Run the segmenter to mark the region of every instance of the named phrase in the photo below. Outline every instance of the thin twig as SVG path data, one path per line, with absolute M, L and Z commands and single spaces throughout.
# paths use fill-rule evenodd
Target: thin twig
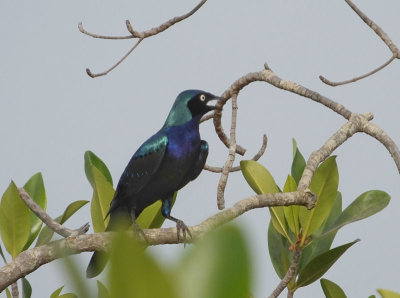
M 232 114 L 231 119 L 230 140 L 231 144 L 230 144 L 228 157 L 222 170 L 222 173 L 218 184 L 217 191 L 217 201 L 218 209 L 221 210 L 225 208 L 224 192 L 225 190 L 230 170 L 235 159 L 236 145 L 236 133 L 237 111 L 238 108 L 237 103 L 237 94 L 232 94 Z
M 389 48 L 394 55 L 397 55 L 398 58 L 400 58 L 400 52 L 398 48 L 393 42 L 383 29 L 374 22 L 363 13 L 353 2 L 349 0 L 345 0 L 346 2 L 360 17 L 371 29 L 375 31 L 375 32 L 383 41 Z
M 268 140 L 266 135 L 264 133 L 263 138 L 263 142 L 261 147 L 251 160 L 256 161 L 258 161 L 260 157 L 264 154 L 267 147 L 267 142 Z M 207 170 L 214 173 L 222 173 L 222 167 L 218 167 L 206 165 L 204 166 L 204 170 Z M 234 166 L 236 167 L 231 167 L 229 171 L 232 172 L 240 171 L 241 170 L 240 166 Z
M 14 298 L 18 298 L 19 296 L 18 284 L 16 280 L 14 283 L 13 282 L 11 286 L 12 290 L 12 297 Z
M 41 266 L 54 260 L 67 255 L 76 254 L 89 251 L 102 250 L 109 244 L 112 233 L 106 232 L 104 233 L 86 234 L 59 240 L 40 246 L 29 249 L 21 253 L 11 262 L 0 268 L 0 292 L 15 281 L 37 269 Z M 316 201 L 316 197 L 310 190 L 285 193 L 281 193 L 254 195 L 244 199 L 238 202 L 231 207 L 217 213 L 204 221 L 200 224 L 189 228 L 192 234 L 194 239 L 201 237 L 205 233 L 214 229 L 224 224 L 253 209 L 278 206 L 303 205 L 310 209 L 314 207 Z M 146 244 L 150 245 L 171 244 L 182 243 L 185 239 L 178 239 L 177 236 L 176 228 L 167 228 L 163 229 L 147 229 L 143 230 L 147 240 Z
M 135 48 L 140 44 L 143 39 L 144 38 L 140 38 L 128 52 L 118 61 L 111 67 L 107 70 L 103 72 L 95 74 L 94 75 L 88 67 L 86 70 L 87 74 L 91 77 L 93 78 L 106 75 L 107 74 L 117 67 L 122 61 L 126 59 Z
M 71 237 L 86 233 L 89 229 L 89 225 L 88 223 L 84 225 L 80 228 L 76 230 L 72 230 L 64 227 L 54 220 L 38 205 L 36 203 L 23 188 L 19 188 L 18 191 L 21 198 L 34 214 L 36 214 L 42 221 L 44 223 L 51 229 L 55 232 L 64 237 Z
M 319 77 L 321 81 L 328 85 L 333 86 L 337 86 L 346 84 L 354 82 L 367 77 L 379 71 L 388 65 L 396 58 L 400 59 L 400 50 L 393 42 L 383 29 L 374 22 L 366 15 L 350 0 L 345 0 L 346 2 L 359 16 L 382 40 L 388 47 L 393 54 L 391 58 L 387 62 L 368 73 L 364 75 L 356 77 L 352 79 L 339 82 L 334 82 L 327 79 L 321 75 Z
M 301 249 L 297 248 L 296 248 L 294 252 L 294 256 L 293 257 L 292 262 L 287 272 L 277 287 L 269 297 L 270 298 L 275 298 L 279 296 L 282 291 L 286 288 L 287 284 L 291 281 L 297 270 L 301 254 Z
M 365 78 L 374 74 L 382 69 L 391 63 L 396 57 L 394 54 L 391 58 L 382 65 L 378 67 L 370 72 L 361 76 L 353 78 L 349 80 L 338 82 L 334 82 L 329 80 L 323 76 L 321 74 L 319 77 L 321 81 L 328 85 L 332 86 L 336 86 L 348 84 Z
M 158 26 L 145 31 L 139 32 L 134 30 L 129 20 L 126 20 L 126 24 L 127 30 L 132 34 L 125 36 L 111 36 L 95 34 L 89 32 L 83 28 L 82 22 L 78 23 L 78 28 L 80 32 L 91 37 L 95 38 L 115 40 L 120 40 L 127 39 L 138 38 L 138 40 L 135 44 L 120 60 L 107 70 L 100 73 L 95 74 L 91 72 L 89 68 L 85 69 L 88 75 L 93 78 L 106 75 L 118 66 L 121 62 L 125 60 L 140 43 L 144 39 L 160 33 L 179 22 L 189 17 L 195 13 L 199 8 L 207 2 L 207 0 L 201 0 L 194 8 L 187 13 L 183 15 L 176 17 L 172 18 Z

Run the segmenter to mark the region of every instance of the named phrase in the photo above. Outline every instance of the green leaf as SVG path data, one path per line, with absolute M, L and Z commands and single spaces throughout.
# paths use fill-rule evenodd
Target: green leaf
M 57 297 L 59 298 L 77 298 L 78 296 L 72 293 L 65 293 L 67 294 L 63 294 L 59 296 Z
M 106 289 L 105 285 L 98 280 L 97 279 L 98 296 L 98 298 L 110 298 L 110 295 L 107 288 Z
M 140 244 L 131 237 L 126 237 L 126 233 L 118 232 L 113 240 L 110 252 L 110 270 L 108 275 L 110 287 L 110 297 L 116 297 L 147 298 L 160 297 L 171 298 L 176 297 L 171 283 L 169 279 L 169 276 L 155 260 L 143 250 L 143 245 Z
M 308 285 L 312 283 L 321 277 L 326 273 L 329 269 L 341 256 L 346 250 L 360 240 L 358 238 L 357 240 L 335 248 L 328 251 L 317 256 L 311 260 L 299 274 L 296 284 L 296 287 L 303 287 Z
M 0 254 L 4 262 L 4 264 L 7 264 L 7 262 L 2 249 L 1 244 L 0 245 Z
M 29 194 L 32 199 L 41 207 L 41 209 L 45 211 L 47 206 L 47 200 L 46 195 L 43 178 L 40 172 L 32 176 L 24 186 L 25 191 Z M 30 228 L 30 236 L 27 242 L 24 247 L 24 250 L 28 249 L 37 236 L 40 230 L 42 225 L 42 221 L 30 210 L 31 223 Z
M 51 294 L 50 298 L 55 298 L 59 297 L 59 295 L 64 287 L 63 285 L 62 287 L 61 287 L 57 289 Z
M 300 264 L 299 262 L 298 272 L 300 272 L 309 261 L 316 256 L 320 254 L 329 250 L 336 235 L 336 232 L 332 233 L 328 236 L 321 238 L 319 236 L 329 229 L 332 225 L 334 221 L 338 218 L 342 211 L 342 197 L 340 192 L 337 192 L 334 204 L 329 215 L 327 219 L 324 223 L 314 234 L 310 240 L 311 242 L 303 251 L 301 255 Z
M 250 258 L 245 240 L 241 231 L 235 226 L 229 225 L 220 228 L 209 233 L 196 243 L 196 246 L 188 252 L 177 269 L 177 273 L 171 274 L 182 293 L 181 297 L 199 298 L 240 297 L 249 297 L 251 285 L 250 271 Z
M 6 294 L 7 298 L 12 298 L 12 296 L 10 291 L 7 287 L 6 290 Z
M 288 225 L 290 229 L 296 236 L 300 234 L 299 211 L 299 206 L 294 205 L 292 206 L 283 207 L 285 218 Z M 292 176 L 288 175 L 288 176 L 283 189 L 283 192 L 292 192 L 297 190 L 297 186 L 296 182 Z
M 81 208 L 88 203 L 89 203 L 89 201 L 83 200 L 78 200 L 68 205 L 62 215 L 59 216 L 54 220 L 61 224 L 65 223 L 69 218 Z M 54 233 L 55 232 L 46 226 L 41 230 L 41 231 L 38 237 L 38 239 L 35 246 L 39 246 L 47 243 L 51 240 Z
M 372 190 L 363 193 L 350 204 L 340 215 L 337 219 L 335 223 L 331 226 L 329 230 L 319 237 L 324 237 L 331 233 L 335 232 L 344 226 L 348 224 L 368 217 L 373 215 L 377 213 L 383 209 L 389 204 L 390 200 L 390 196 L 386 192 L 378 190 Z
M 268 170 L 259 163 L 255 161 L 251 160 L 242 160 L 240 163 L 241 171 L 244 177 L 251 188 L 258 194 L 275 193 L 279 192 L 279 189 L 274 179 Z M 271 219 L 277 231 L 283 235 L 287 238 L 290 239 L 289 235 L 288 235 L 284 216 L 283 207 L 270 207 Z
M 13 181 L 12 181 L 2 197 L 0 208 L 0 230 L 3 242 L 6 249 L 14 259 L 23 249 L 26 242 L 27 242 L 30 235 L 30 223 L 31 219 L 30 215 L 30 211 L 21 198 L 20 198 L 17 187 Z
M 90 173 L 92 174 L 93 182 L 92 184 L 93 188 L 93 196 L 91 202 L 91 213 L 93 228 L 96 233 L 105 231 L 107 225 L 110 217 L 105 218 L 107 213 L 114 195 L 114 190 L 112 186 L 106 178 L 95 166 L 90 166 Z
M 145 229 L 156 228 L 160 228 L 165 220 L 165 217 L 161 214 L 162 202 L 159 200 L 144 209 L 142 213 L 139 216 L 136 221 L 140 228 Z M 171 208 L 173 206 L 176 200 L 176 197 L 178 192 L 175 192 L 173 196 Z
M 367 298 L 376 298 L 376 296 L 375 295 L 371 295 Z
M 296 139 L 292 139 L 293 145 L 293 159 L 291 169 L 291 174 L 297 183 L 298 183 L 301 177 L 303 172 L 306 165 L 306 162 L 303 156 L 297 147 Z
M 303 229 L 303 239 L 312 234 L 319 229 L 330 213 L 336 197 L 338 186 L 339 176 L 336 161 L 336 157 L 332 156 L 325 160 L 318 168 L 315 173 L 311 182 L 310 189 L 318 198 L 316 205 L 311 211 L 301 205 L 299 215 L 301 225 Z
M 30 284 L 26 278 L 24 276 L 22 279 L 22 297 L 25 298 L 30 298 L 32 294 L 32 288 Z
M 381 298 L 400 298 L 400 294 L 389 290 L 383 289 L 377 289 L 378 293 L 383 297 Z
M 347 297 L 342 289 L 335 283 L 329 280 L 325 279 L 321 279 L 320 282 L 322 288 L 326 298 L 347 298 Z
M 270 258 L 274 268 L 278 276 L 282 279 L 285 275 L 290 265 L 292 257 L 292 253 L 290 253 L 289 248 L 290 245 L 287 239 L 277 232 L 272 223 L 270 222 L 268 230 L 268 246 Z
M 93 173 L 91 169 L 92 166 L 96 167 L 103 175 L 105 178 L 109 183 L 109 184 L 113 185 L 112 177 L 107 167 L 103 161 L 96 155 L 92 152 L 90 151 L 86 151 L 84 155 L 85 172 L 87 177 L 93 188 L 94 188 L 95 180 L 93 176 Z

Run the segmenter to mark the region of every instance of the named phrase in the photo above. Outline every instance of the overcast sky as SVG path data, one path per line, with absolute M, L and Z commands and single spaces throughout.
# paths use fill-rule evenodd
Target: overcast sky
M 343 1 L 238 1 L 208 1 L 196 14 L 159 35 L 146 40 L 117 68 L 107 76 L 93 79 L 86 75 L 85 67 L 99 73 L 112 65 L 132 46 L 132 40 L 114 41 L 93 39 L 80 33 L 77 26 L 81 20 L 88 31 L 101 34 L 126 35 L 125 20 L 129 18 L 136 31 L 146 30 L 193 8 L 198 1 L 117 1 L 18 1 L 2 0 L 0 4 L 1 41 L 0 46 L 0 166 L 0 192 L 4 192 L 11 179 L 21 186 L 37 171 L 43 172 L 48 200 L 48 213 L 56 218 L 72 200 L 91 199 L 92 191 L 83 171 L 83 155 L 86 150 L 91 150 L 101 157 L 110 169 L 115 185 L 127 163 L 140 144 L 161 127 L 176 96 L 182 90 L 194 88 L 220 94 L 235 80 L 246 73 L 261 70 L 266 60 L 278 76 L 294 81 L 337 101 L 354 112 L 372 112 L 375 116 L 374 122 L 386 131 L 396 142 L 400 143 L 399 115 L 400 105 L 400 66 L 398 61 L 371 77 L 350 85 L 333 88 L 325 85 L 317 78 L 321 74 L 333 80 L 344 80 L 367 72 L 386 61 L 392 55 L 386 46 Z M 378 288 L 387 288 L 400 292 L 398 271 L 400 190 L 398 172 L 388 152 L 380 143 L 366 135 L 356 135 L 336 152 L 344 207 L 349 204 L 362 192 L 372 189 L 383 189 L 393 197 L 387 209 L 371 218 L 345 227 L 337 234 L 333 247 L 358 239 L 363 240 L 350 248 L 324 277 L 339 284 L 350 297 L 369 297 Z M 310 100 L 275 88 L 265 83 L 254 83 L 242 91 L 239 97 L 237 141 L 248 149 L 247 158 L 251 158 L 261 145 L 262 134 L 266 133 L 269 140 L 266 154 L 259 161 L 270 170 L 281 187 L 290 171 L 292 151 L 291 139 L 295 137 L 305 157 L 322 145 L 345 121 L 341 116 Z M 270 261 L 267 246 L 268 210 L 262 209 L 248 212 L 237 221 L 246 232 L 253 259 L 254 297 L 267 297 L 279 282 Z M 171 214 L 194 226 L 218 211 L 216 201 L 217 174 L 203 172 L 199 178 L 181 191 Z M 371 1 L 356 1 L 362 10 L 384 29 L 396 44 L 400 46 L 399 14 L 400 0 Z M 33 297 L 48 297 L 51 292 L 67 283 L 55 262 L 44 266 L 28 277 L 33 287 Z M 201 127 L 202 138 L 210 143 L 209 165 L 223 165 L 228 152 L 216 136 L 211 122 Z M 225 196 L 228 207 L 253 193 L 239 172 L 230 176 Z M 173 264 L 183 251 L 183 245 L 152 248 L 164 263 Z M 90 220 L 89 204 L 68 221 L 68 227 L 75 228 Z M 317 282 L 296 292 L 296 297 L 321 297 L 323 293 Z M 90 257 L 88 252 L 76 257 L 82 264 L 82 274 Z M 229 129 L 229 108 L 224 113 L 225 131 Z M 175 225 L 167 221 L 164 226 Z

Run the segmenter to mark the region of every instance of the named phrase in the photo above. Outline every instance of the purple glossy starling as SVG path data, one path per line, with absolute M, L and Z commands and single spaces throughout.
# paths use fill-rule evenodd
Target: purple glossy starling
M 208 143 L 200 139 L 199 126 L 201 117 L 208 112 L 216 108 L 207 104 L 208 102 L 219 98 L 212 94 L 199 90 L 187 90 L 180 93 L 176 99 L 162 128 L 141 145 L 132 157 L 119 180 L 108 214 L 111 218 L 106 231 L 115 231 L 116 218 L 120 216 L 129 217 L 131 223 L 137 229 L 135 220 L 147 206 L 151 205 L 158 200 L 162 201 L 162 215 L 166 218 L 176 222 L 177 231 L 179 239 L 181 232 L 185 238 L 187 233 L 191 234 L 184 222 L 170 215 L 171 211 L 173 194 L 191 181 L 198 177 L 204 166 L 208 155 Z M 94 252 L 87 269 L 87 277 L 94 277 L 102 271 L 106 263 L 100 260 L 102 252 Z

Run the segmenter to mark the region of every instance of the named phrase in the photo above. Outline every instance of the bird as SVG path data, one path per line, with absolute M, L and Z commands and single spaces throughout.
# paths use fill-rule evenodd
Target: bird
M 201 117 L 207 113 L 217 108 L 213 105 L 208 105 L 209 101 L 221 99 L 208 92 L 193 89 L 182 91 L 177 97 L 162 128 L 143 143 L 133 155 L 121 176 L 107 214 L 111 218 L 105 231 L 116 231 L 118 219 L 122 217 L 128 218 L 128 221 L 136 231 L 143 233 L 137 225 L 135 221 L 144 209 L 159 200 L 162 202 L 161 213 L 164 217 L 176 223 L 178 240 L 181 233 L 186 240 L 186 234 L 191 235 L 189 230 L 182 220 L 176 218 L 171 215 L 172 202 L 174 193 L 199 176 L 205 164 L 208 155 L 209 147 L 208 143 L 200 138 L 199 126 Z M 89 278 L 96 276 L 104 269 L 107 259 L 104 251 L 98 251 L 93 254 L 85 274 Z

